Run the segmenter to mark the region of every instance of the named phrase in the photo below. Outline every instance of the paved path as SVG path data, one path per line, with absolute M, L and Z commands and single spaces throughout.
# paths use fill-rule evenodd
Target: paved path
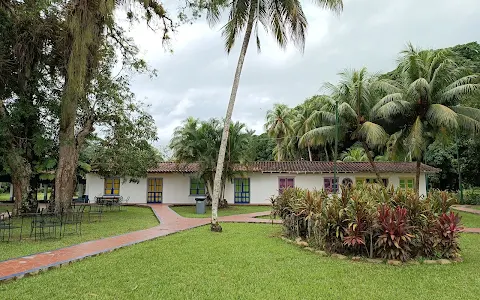
M 4 261 L 0 263 L 0 281 L 16 278 L 21 278 L 25 275 L 29 274 L 33 274 L 76 261 L 120 248 L 185 230 L 209 224 L 210 218 L 186 218 L 182 217 L 164 204 L 155 204 L 150 206 L 161 223 L 154 227 L 117 236 L 86 242 L 68 247 Z M 266 219 L 259 219 L 254 217 L 268 215 L 269 211 L 224 217 L 219 217 L 220 222 L 272 223 L 272 220 Z M 274 220 L 273 223 L 280 223 L 280 220 Z

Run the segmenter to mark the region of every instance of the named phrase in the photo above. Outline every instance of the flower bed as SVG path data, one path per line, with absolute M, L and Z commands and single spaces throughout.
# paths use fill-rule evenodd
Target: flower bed
M 459 234 L 462 229 L 459 215 L 450 211 L 450 206 L 456 203 L 456 195 L 442 191 L 431 191 L 424 199 L 419 199 L 414 191 L 389 188 L 385 189 L 376 184 L 350 188 L 342 187 L 342 192 L 340 196 L 335 195 L 331 196 L 322 191 L 311 191 L 298 188 L 287 189 L 280 195 L 272 199 L 273 207 L 273 214 L 281 217 L 286 238 L 303 242 L 302 246 L 307 246 L 315 251 L 323 251 L 345 256 L 406 262 L 412 259 L 424 260 L 455 259 L 459 257 Z

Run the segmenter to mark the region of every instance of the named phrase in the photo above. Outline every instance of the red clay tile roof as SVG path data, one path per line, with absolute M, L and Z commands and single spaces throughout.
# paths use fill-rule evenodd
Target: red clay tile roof
M 285 161 L 281 162 L 271 161 L 265 162 L 253 162 L 242 165 L 237 165 L 233 168 L 237 171 L 275 173 L 333 173 L 334 166 L 334 162 L 313 161 L 315 162 L 305 161 Z M 193 173 L 198 171 L 199 165 L 196 163 L 186 163 L 164 162 L 158 165 L 158 167 L 149 170 L 150 173 Z M 416 162 L 375 162 L 376 167 L 380 173 L 415 173 L 416 167 Z M 337 162 L 338 173 L 374 173 L 369 162 Z M 426 173 L 437 173 L 442 170 L 423 164 L 421 166 L 421 172 Z

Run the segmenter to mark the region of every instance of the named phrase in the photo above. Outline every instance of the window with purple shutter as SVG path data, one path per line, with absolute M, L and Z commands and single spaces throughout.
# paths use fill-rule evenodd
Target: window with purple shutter
M 324 178 L 324 190 L 328 192 L 329 193 L 335 192 L 335 194 L 338 190 L 337 182 L 338 184 L 338 177 L 336 181 L 335 182 L 333 177 L 327 177 L 329 178 Z
M 294 186 L 294 178 L 279 178 L 279 193 L 282 194 L 285 189 L 288 188 L 293 188 Z

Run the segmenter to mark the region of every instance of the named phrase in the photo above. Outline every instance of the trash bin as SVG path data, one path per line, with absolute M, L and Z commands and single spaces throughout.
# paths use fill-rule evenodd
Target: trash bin
M 197 197 L 195 198 L 196 204 L 196 214 L 205 214 L 206 212 L 205 203 L 206 197 Z

